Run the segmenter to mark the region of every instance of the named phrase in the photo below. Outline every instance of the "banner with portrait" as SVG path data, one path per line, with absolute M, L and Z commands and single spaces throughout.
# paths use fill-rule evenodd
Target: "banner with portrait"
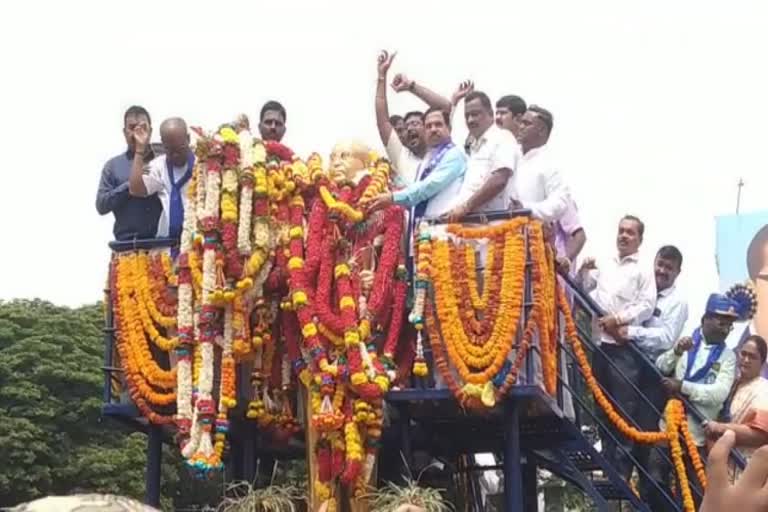
M 734 284 L 750 282 L 754 287 L 758 302 L 757 313 L 751 322 L 744 324 L 736 324 L 734 331 L 728 339 L 728 345 L 734 347 L 753 333 L 768 339 L 768 210 L 751 213 L 716 217 L 716 254 L 720 289 L 722 293 Z M 764 375 L 768 374 L 764 368 Z

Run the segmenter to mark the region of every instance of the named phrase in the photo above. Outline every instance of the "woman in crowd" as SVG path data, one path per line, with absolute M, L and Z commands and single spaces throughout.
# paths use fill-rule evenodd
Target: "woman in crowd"
M 768 354 L 768 346 L 763 338 L 757 335 L 753 335 L 748 337 L 737 351 L 739 374 L 731 392 L 729 408 L 730 418 L 729 423 L 711 421 L 706 424 L 707 435 L 714 440 L 724 434 L 726 430 L 734 431 L 736 438 L 736 446 L 746 458 L 750 458 L 756 449 L 763 445 L 768 444 L 768 380 L 761 376 L 761 370 L 766 361 Z

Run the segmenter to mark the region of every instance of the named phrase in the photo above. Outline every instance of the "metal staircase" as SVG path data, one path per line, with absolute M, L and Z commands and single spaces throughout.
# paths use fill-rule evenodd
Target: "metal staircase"
M 389 392 L 388 403 L 396 408 L 398 418 L 392 428 L 399 430 L 399 446 L 391 442 L 382 451 L 401 450 L 406 462 L 412 460 L 413 451 L 422 450 L 453 467 L 459 468 L 458 460 L 480 453 L 495 453 L 500 465 L 485 467 L 470 466 L 464 470 L 476 476 L 483 471 L 503 469 L 504 488 L 503 511 L 514 512 L 538 510 L 536 469 L 544 469 L 582 490 L 600 511 L 612 510 L 610 503 L 620 501 L 634 510 L 651 511 L 650 506 L 644 502 L 596 448 L 598 433 L 616 441 L 592 399 L 571 347 L 560 337 L 561 364 L 556 397 L 549 396 L 532 378 L 532 358 L 539 355 L 535 346 L 526 357 L 525 371 L 499 411 L 483 417 L 474 416 L 460 409 L 448 390 L 414 388 Z M 582 289 L 566 276 L 560 276 L 573 301 L 573 311 L 583 348 L 592 357 L 603 350 L 591 340 L 592 319 L 603 315 L 602 311 Z M 619 447 L 637 467 L 638 474 L 646 477 L 664 503 L 664 511 L 683 511 L 682 502 L 666 488 L 657 484 L 631 454 Z M 659 417 L 663 414 L 643 392 L 627 380 L 627 385 L 632 386 L 646 407 L 650 407 Z M 635 351 L 639 361 L 661 377 L 654 364 L 642 354 L 635 345 L 629 344 L 629 349 Z M 384 479 L 395 479 L 406 470 L 401 467 L 388 473 L 384 467 L 379 476 Z M 703 416 L 683 398 L 687 410 L 695 421 L 702 422 Z M 606 393 L 619 412 L 636 428 L 638 424 Z M 527 302 L 522 322 L 526 322 L 530 305 L 530 288 L 526 284 Z M 744 460 L 735 451 L 732 456 L 735 465 L 744 468 Z M 485 510 L 481 500 L 474 496 L 472 510 Z M 652 447 L 672 466 L 666 449 Z M 572 414 L 564 414 L 566 397 L 572 402 Z M 703 497 L 693 485 L 692 492 L 697 502 Z
M 650 510 L 596 448 L 598 432 L 608 432 L 587 389 L 585 379 L 570 347 L 560 339 L 561 359 L 556 396 L 549 396 L 536 381 L 534 363 L 539 354 L 535 345 L 526 356 L 524 370 L 504 403 L 483 417 L 461 409 L 448 389 L 427 388 L 422 380 L 409 388 L 391 391 L 387 397 L 390 422 L 382 439 L 379 468 L 380 480 L 400 481 L 403 475 L 418 476 L 417 454 L 426 454 L 432 460 L 440 461 L 449 484 L 463 474 L 472 496 L 466 510 L 485 511 L 477 477 L 485 471 L 503 471 L 503 510 L 509 512 L 536 511 L 538 506 L 537 469 L 547 470 L 580 489 L 591 498 L 598 511 L 609 510 L 610 502 L 622 501 L 635 510 Z M 130 401 L 112 394 L 114 380 L 120 380 L 122 370 L 113 364 L 115 330 L 108 306 L 105 329 L 104 402 L 103 413 L 148 433 L 147 502 L 154 504 L 159 500 L 161 443 L 171 439 L 171 430 L 147 424 Z M 233 411 L 232 446 L 227 464 L 232 477 L 253 480 L 257 459 L 301 457 L 305 452 L 302 447 L 276 451 L 260 441 L 254 423 L 244 421 L 244 411 Z M 592 319 L 603 315 L 598 306 L 566 276 L 562 276 L 564 285 L 573 299 L 574 316 L 585 351 L 592 355 L 602 352 L 592 341 L 591 328 Z M 171 246 L 174 240 L 148 240 L 111 243 L 114 252 Z M 481 467 L 469 461 L 477 453 L 494 453 L 499 464 Z M 526 323 L 531 305 L 530 264 L 526 275 L 525 306 L 521 322 Z M 656 487 L 666 500 L 665 511 L 682 511 L 682 505 L 664 489 Z M 702 415 L 686 402 L 686 408 L 697 421 L 702 421 Z M 628 348 L 637 351 L 642 364 L 655 368 L 631 343 Z M 649 408 L 654 405 L 641 391 L 634 388 Z M 745 462 L 734 452 L 734 463 L 743 468 Z M 429 367 L 434 367 L 426 344 Z M 517 347 L 523 330 L 518 329 Z

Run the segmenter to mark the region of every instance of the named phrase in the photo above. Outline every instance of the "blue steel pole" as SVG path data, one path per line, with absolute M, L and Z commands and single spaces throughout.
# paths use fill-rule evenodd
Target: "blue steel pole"
M 507 405 L 507 412 L 504 425 L 504 494 L 505 512 L 523 512 L 523 493 L 521 459 L 520 438 L 519 426 L 520 418 L 518 404 L 510 400 Z
M 161 426 L 150 424 L 148 430 L 148 438 L 147 461 L 145 480 L 145 503 L 150 506 L 156 507 L 160 507 L 161 476 L 162 454 L 162 441 L 163 435 Z
M 113 314 L 113 303 L 111 286 L 112 274 L 112 269 L 110 264 L 108 283 L 105 289 L 105 325 L 103 329 L 104 335 L 104 383 L 103 400 L 104 404 L 108 404 L 112 402 L 112 384 L 111 382 L 112 376 L 114 341 L 114 334 L 115 332 Z

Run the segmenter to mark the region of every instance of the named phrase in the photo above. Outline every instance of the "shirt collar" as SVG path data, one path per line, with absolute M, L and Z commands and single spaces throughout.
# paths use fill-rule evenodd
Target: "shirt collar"
M 675 290 L 676 286 L 674 282 L 672 285 L 667 288 L 663 290 L 659 291 L 657 295 L 661 297 L 666 297 L 672 294 Z
M 523 160 L 530 160 L 541 154 L 545 152 L 546 148 L 546 144 L 535 148 L 533 148 L 523 155 Z
M 626 256 L 622 258 L 617 253 L 614 257 L 614 261 L 615 261 L 620 264 L 626 262 L 638 262 L 639 260 L 639 251 L 634 253 Z
M 489 137 L 493 136 L 494 130 L 500 130 L 495 124 L 491 124 L 491 126 L 476 139 L 473 140 L 470 145 L 471 153 L 476 152 L 489 138 Z

